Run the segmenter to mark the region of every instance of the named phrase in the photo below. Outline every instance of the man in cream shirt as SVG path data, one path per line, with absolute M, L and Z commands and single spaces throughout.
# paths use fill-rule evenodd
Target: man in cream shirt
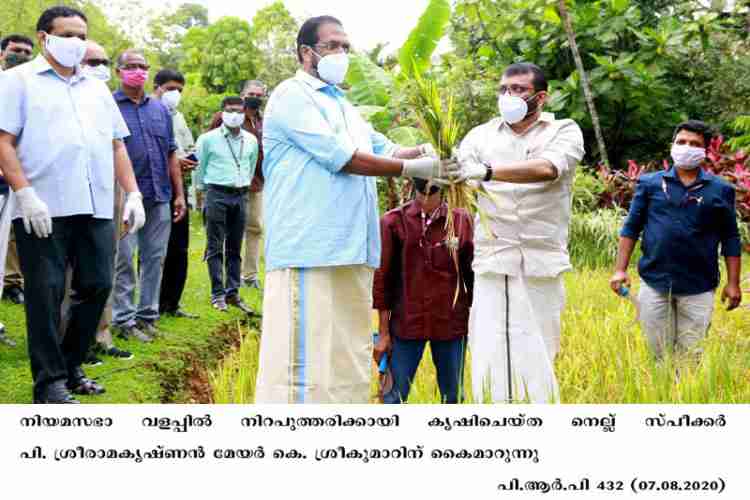
M 543 112 L 543 105 L 548 97 L 546 80 L 540 68 L 530 63 L 517 63 L 506 68 L 501 79 L 499 105 L 501 116 L 475 128 L 465 137 L 458 152 L 459 178 L 482 182 L 495 198 L 495 204 L 483 198 L 481 204 L 490 217 L 490 228 L 494 234 L 488 235 L 482 224 L 476 224 L 474 268 L 476 279 L 469 334 L 472 357 L 472 381 L 474 396 L 477 400 L 551 402 L 559 398 L 553 363 L 560 347 L 560 326 L 565 297 L 562 273 L 571 269 L 567 248 L 574 168 L 584 155 L 583 137 L 579 126 L 571 120 L 556 120 L 552 114 Z

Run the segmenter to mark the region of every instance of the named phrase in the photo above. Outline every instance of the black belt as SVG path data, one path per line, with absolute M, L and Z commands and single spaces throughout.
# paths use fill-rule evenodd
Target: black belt
M 213 189 L 219 191 L 230 194 L 243 194 L 249 191 L 249 187 L 233 187 L 214 184 L 209 184 L 206 186 L 210 189 Z

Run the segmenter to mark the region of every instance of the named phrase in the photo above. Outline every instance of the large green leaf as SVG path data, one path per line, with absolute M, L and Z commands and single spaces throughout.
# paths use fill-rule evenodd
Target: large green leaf
M 369 106 L 383 106 L 387 105 L 393 92 L 393 84 L 392 77 L 385 71 L 365 56 L 357 54 L 353 54 L 350 58 L 349 68 L 346 80 L 351 88 L 349 95 L 350 100 L 355 104 Z
M 403 74 L 408 77 L 412 77 L 415 70 L 421 73 L 430 65 L 430 59 L 438 43 L 445 33 L 449 20 L 451 12 L 449 0 L 430 0 L 429 4 L 421 16 L 416 26 L 411 32 L 407 40 L 399 52 L 399 63 Z
M 426 139 L 420 130 L 414 127 L 406 126 L 392 128 L 386 135 L 394 142 L 402 146 L 411 147 L 423 143 Z

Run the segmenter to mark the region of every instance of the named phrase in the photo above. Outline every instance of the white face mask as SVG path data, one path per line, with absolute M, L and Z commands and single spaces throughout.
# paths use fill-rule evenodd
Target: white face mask
M 86 65 L 82 66 L 82 72 L 88 77 L 100 80 L 106 83 L 110 80 L 111 76 L 110 69 L 106 66 L 102 64 L 95 66 L 90 66 Z
M 225 126 L 232 128 L 236 128 L 241 126 L 244 121 L 245 117 L 244 113 L 228 112 L 222 112 L 222 120 Z
M 71 68 L 79 65 L 84 58 L 86 50 L 86 42 L 77 37 L 73 37 L 67 38 L 46 34 L 45 45 L 45 49 L 61 66 Z
M 516 96 L 512 96 L 506 93 L 502 95 L 498 98 L 498 106 L 501 116 L 506 123 L 513 124 L 520 122 L 525 118 L 528 111 L 528 104 L 523 98 Z
M 162 103 L 164 104 L 171 113 L 175 112 L 180 102 L 181 98 L 181 93 L 177 90 L 171 90 L 164 93 L 161 98 Z
M 671 155 L 675 165 L 679 168 L 691 170 L 697 168 L 706 157 L 706 153 L 704 148 L 687 145 L 680 145 L 674 144 L 671 149 Z
M 320 57 L 317 68 L 318 74 L 323 81 L 333 85 L 340 85 L 344 80 L 348 71 L 349 59 L 348 54 L 344 52 L 326 55 L 327 56 L 322 57 L 313 50 L 314 54 Z

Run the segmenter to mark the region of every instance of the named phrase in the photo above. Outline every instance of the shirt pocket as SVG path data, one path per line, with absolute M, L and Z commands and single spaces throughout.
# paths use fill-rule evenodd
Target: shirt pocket
M 441 244 L 438 246 L 431 246 L 429 252 L 432 266 L 435 270 L 452 274 L 454 274 L 456 270 L 456 266 L 448 248 L 445 244 Z

